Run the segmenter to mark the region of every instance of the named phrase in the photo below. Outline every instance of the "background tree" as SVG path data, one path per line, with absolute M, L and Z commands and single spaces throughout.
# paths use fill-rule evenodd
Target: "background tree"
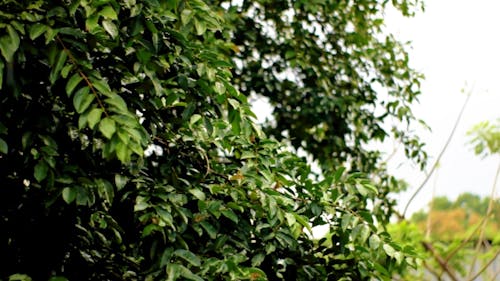
M 421 210 L 412 215 L 411 221 L 417 223 L 418 227 L 424 232 L 426 232 L 428 219 L 431 223 L 430 226 L 433 239 L 441 241 L 450 241 L 454 239 L 461 239 L 469 235 L 468 231 L 472 228 L 477 227 L 481 221 L 481 218 L 485 216 L 491 199 L 490 197 L 486 197 L 482 198 L 478 195 L 470 193 L 461 193 L 453 202 L 444 196 L 435 197 L 429 204 L 429 211 Z M 500 211 L 500 201 L 497 199 L 493 199 L 493 210 L 489 222 L 487 239 L 493 240 L 499 228 L 498 221 L 498 211 Z
M 417 121 L 409 106 L 419 98 L 422 75 L 410 68 L 408 55 L 403 44 L 384 32 L 384 13 L 387 8 L 391 8 L 388 1 L 363 0 L 359 1 L 297 1 L 281 0 L 275 1 L 216 1 L 226 8 L 225 19 L 231 24 L 227 39 L 235 44 L 234 68 L 234 80 L 239 90 L 248 97 L 267 98 L 273 107 L 273 121 L 265 124 L 265 132 L 279 140 L 284 140 L 296 149 L 303 149 L 316 160 L 323 172 L 330 173 L 342 165 L 350 170 L 368 173 L 376 182 L 384 203 L 379 204 L 387 213 L 384 219 L 388 217 L 395 202 L 386 198 L 389 191 L 397 191 L 405 187 L 386 172 L 381 153 L 373 144 L 393 138 L 402 143 L 406 156 L 423 166 L 427 155 L 422 149 L 423 145 L 413 133 L 411 127 Z M 407 17 L 424 7 L 420 0 L 390 2 Z
M 281 25 L 278 16 L 291 5 L 287 1 L 245 3 L 237 8 L 220 3 L 197 0 L 175 1 L 69 1 L 4 1 L 0 2 L 0 177 L 2 184 L 0 191 L 0 278 L 19 279 L 26 274 L 39 281 L 59 275 L 59 280 L 152 280 L 160 279 L 219 280 L 355 280 L 384 279 L 415 264 L 414 252 L 393 242 L 382 224 L 391 212 L 388 183 L 378 187 L 358 173 L 347 173 L 342 164 L 350 166 L 349 171 L 379 172 L 378 152 L 363 149 L 369 138 L 383 139 L 382 122 L 386 116 L 394 116 L 408 123 L 414 119 L 407 105 L 417 97 L 418 77 L 407 66 L 407 55 L 391 37 L 381 43 L 376 40 L 385 3 L 371 1 L 359 6 L 326 1 L 294 3 L 298 20 L 284 22 L 275 47 L 265 50 L 261 35 L 273 29 L 261 28 L 263 15 L 268 15 Z M 278 125 L 301 103 L 305 105 L 298 112 L 314 122 L 312 127 L 288 125 L 292 144 L 301 144 L 322 163 L 324 179 L 311 179 L 310 166 L 256 127 L 247 97 L 253 91 L 261 95 L 266 84 L 276 96 L 271 99 L 278 109 Z M 282 80 L 263 64 L 270 59 L 296 73 L 297 81 Z M 420 144 L 395 128 L 394 134 L 403 139 L 409 154 L 421 159 Z M 316 242 L 310 238 L 311 228 L 320 225 L 328 225 L 329 236 Z M 378 103 L 374 84 L 377 80 L 393 100 Z M 310 20 L 313 29 L 325 19 L 324 32 L 318 36 L 302 26 Z M 293 34 L 290 48 L 283 49 L 281 35 Z M 406 15 L 413 2 L 394 2 Z M 374 78 L 361 71 L 365 66 L 377 70 Z M 279 140 L 283 129 L 267 128 Z M 372 114 L 377 105 L 384 105 L 380 116 Z M 292 122 L 303 122 L 300 116 L 291 116 Z M 313 98 L 315 107 L 305 107 Z M 248 76 L 252 68 L 258 76 Z M 252 57 L 260 63 L 253 67 Z

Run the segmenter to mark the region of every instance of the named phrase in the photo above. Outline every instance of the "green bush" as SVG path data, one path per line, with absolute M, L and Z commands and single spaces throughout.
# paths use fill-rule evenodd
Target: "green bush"
M 210 1 L 69 0 L 63 1 L 7 1 L 0 2 L 0 113 L 0 278 L 46 280 L 177 280 L 352 280 L 385 279 L 415 263 L 414 255 L 394 243 L 379 222 L 387 221 L 394 202 L 387 198 L 389 189 L 381 189 L 359 174 L 341 168 L 342 161 L 331 167 L 322 180 L 314 180 L 307 162 L 289 151 L 285 145 L 267 137 L 256 124 L 247 98 L 238 87 L 233 60 L 238 47 L 229 40 L 236 27 L 229 17 L 237 17 L 237 11 L 228 12 Z M 328 236 L 318 241 L 311 239 L 312 227 L 328 225 Z

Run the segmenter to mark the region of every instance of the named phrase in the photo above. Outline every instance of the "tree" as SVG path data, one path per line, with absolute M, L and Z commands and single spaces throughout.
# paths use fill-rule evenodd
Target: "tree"
M 377 152 L 364 147 L 369 141 L 378 140 L 382 141 L 389 135 L 383 123 L 392 118 L 408 122 L 415 120 L 408 106 L 418 97 L 421 75 L 408 67 L 408 55 L 403 45 L 390 35 L 383 34 L 383 15 L 388 1 L 357 1 L 352 3 L 341 1 L 241 1 L 241 4 L 229 4 L 229 18 L 234 24 L 234 41 L 238 51 L 235 55 L 241 66 L 237 68 L 235 79 L 242 93 L 260 95 L 268 98 L 274 107 L 275 126 L 269 126 L 266 130 L 278 139 L 288 138 L 295 148 L 302 148 L 319 160 L 322 168 L 328 171 L 339 165 L 348 163 L 355 170 L 372 172 L 378 163 Z M 421 160 L 425 157 L 417 139 L 394 127 L 393 134 L 404 141 L 407 155 Z M 392 1 L 405 15 L 409 15 L 421 5 L 420 1 Z M 374 114 L 374 108 L 383 108 L 380 115 Z
M 486 197 L 482 198 L 478 195 L 466 192 L 461 194 L 453 201 L 444 196 L 435 197 L 429 204 L 430 210 L 428 211 L 420 210 L 412 215 L 411 221 L 417 224 L 424 233 L 428 226 L 428 220 L 430 219 L 430 226 L 433 239 L 440 241 L 446 241 L 456 239 L 461 239 L 467 236 L 467 232 L 471 227 L 475 227 L 481 222 L 481 218 L 486 216 L 491 197 Z M 487 230 L 487 239 L 493 240 L 496 235 L 498 227 L 497 221 L 498 211 L 500 207 L 499 200 L 493 198 L 492 213 L 489 222 L 490 227 Z
M 434 210 L 448 210 L 452 208 L 453 204 L 446 196 L 440 196 L 433 198 L 431 203 L 430 204 L 431 208 Z
M 330 173 L 343 165 L 351 171 L 367 173 L 376 181 L 380 194 L 386 197 L 389 192 L 401 190 L 404 186 L 387 173 L 380 150 L 374 149 L 374 143 L 393 138 L 401 142 L 407 157 L 424 166 L 427 156 L 417 136 L 411 133 L 410 124 L 417 122 L 409 106 L 419 98 L 422 75 L 410 68 L 408 55 L 403 44 L 384 32 L 384 13 L 389 1 L 341 1 L 321 0 L 317 1 L 260 0 L 256 1 L 214 1 L 228 6 L 225 20 L 232 23 L 228 39 L 236 45 L 234 80 L 242 94 L 268 99 L 274 108 L 273 115 L 275 121 L 265 125 L 265 132 L 279 140 L 285 140 L 297 150 L 302 149 L 311 155 L 325 173 Z M 390 2 L 405 15 L 410 16 L 424 7 L 420 0 Z M 390 217 L 392 207 L 397 203 L 386 198 L 381 207 L 387 211 L 385 218 Z
M 368 49 L 373 49 L 374 63 L 385 64 L 383 75 L 395 77 L 379 81 L 395 98 L 387 108 L 387 114 L 409 121 L 414 120 L 407 106 L 416 96 L 416 92 L 391 93 L 399 88 L 409 92 L 410 84 L 418 82 L 406 65 L 406 57 L 383 60 L 371 26 L 378 30 L 381 22 L 358 16 L 354 25 L 361 37 L 352 32 L 339 33 L 356 41 L 370 39 L 369 44 L 338 47 L 345 59 L 337 63 L 346 67 L 338 77 L 317 77 L 318 73 L 335 69 L 314 69 L 315 60 L 302 55 L 304 49 L 298 45 L 294 54 L 284 51 L 287 59 L 303 57 L 301 71 L 315 72 L 302 80 L 316 79 L 319 85 L 335 85 L 343 93 L 335 97 L 319 94 L 341 105 L 327 108 L 339 113 L 334 122 L 350 122 L 334 126 L 335 136 L 329 134 L 324 148 L 340 140 L 340 148 L 321 157 L 312 137 L 304 136 L 308 151 L 321 160 L 325 172 L 322 180 L 311 179 L 310 166 L 280 143 L 267 136 L 254 122 L 247 96 L 252 90 L 261 94 L 261 84 L 245 78 L 250 68 L 248 51 L 261 45 L 244 47 L 239 22 L 248 21 L 251 14 L 210 1 L 85 1 L 7 1 L 0 2 L 0 100 L 0 229 L 0 278 L 19 279 L 25 274 L 39 281 L 59 275 L 58 280 L 150 280 L 162 279 L 217 280 L 348 280 L 389 279 L 392 274 L 415 264 L 415 256 L 410 248 L 402 248 L 392 241 L 381 222 L 388 220 L 392 203 L 386 196 L 390 189 L 377 188 L 361 174 L 348 172 L 340 164 L 351 164 L 351 171 L 377 172 L 378 153 L 362 150 L 369 137 L 382 138 L 383 130 L 378 128 L 384 118 L 371 116 L 362 104 L 374 104 L 375 92 L 357 71 Z M 318 6 L 324 14 L 349 8 L 354 14 L 369 10 L 376 15 L 386 4 L 365 2 L 364 9 L 349 6 L 336 7 L 333 2 L 301 3 L 295 9 L 317 13 Z M 329 226 L 329 236 L 318 241 L 311 239 L 311 228 L 319 225 Z M 291 91 L 281 106 L 288 110 L 300 83 L 291 83 Z M 269 14 L 287 1 L 264 2 Z M 391 54 L 406 54 L 390 39 L 383 48 L 401 50 Z M 272 88 L 290 84 L 284 80 L 265 81 Z M 408 2 L 394 2 L 405 14 Z M 233 59 L 243 61 L 242 67 L 234 67 Z M 416 143 L 412 140 L 405 145 L 411 151 Z M 365 163 L 369 166 L 361 168 L 352 163 Z M 304 34 L 304 42 L 310 42 L 310 34 Z M 409 74 L 393 75 L 403 69 Z M 324 116 L 316 112 L 311 120 Z M 348 55 L 354 59 L 350 70 Z M 293 144 L 298 135 L 292 130 Z M 356 143 L 348 147 L 348 138 Z M 330 57 L 324 65 L 334 62 Z M 251 9 L 247 1 L 242 6 Z

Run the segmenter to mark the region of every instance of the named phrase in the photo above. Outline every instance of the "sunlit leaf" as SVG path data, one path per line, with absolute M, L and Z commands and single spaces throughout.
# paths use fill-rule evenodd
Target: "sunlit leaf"
M 44 32 L 48 30 L 48 26 L 38 23 L 37 24 L 31 25 L 29 32 L 29 36 L 31 40 L 34 40 L 44 33 Z
M 13 61 L 13 57 L 15 53 L 18 49 L 20 44 L 20 40 L 19 36 L 12 26 L 11 25 L 7 25 L 7 35 L 1 36 L 0 39 L 0 51 L 5 59 L 7 63 L 11 63 Z
M 116 131 L 116 124 L 114 120 L 109 117 L 105 117 L 107 118 L 102 119 L 99 124 L 99 129 L 102 134 L 107 138 L 110 139 Z
M 66 51 L 65 50 L 61 50 L 59 54 L 54 65 L 50 74 L 50 80 L 52 84 L 58 79 L 60 74 L 61 70 L 66 62 L 68 55 Z
M 62 192 L 62 197 L 65 202 L 69 204 L 75 200 L 77 195 L 77 193 L 75 189 L 69 187 L 65 187 Z
M 194 266 L 199 266 L 201 265 L 201 261 L 200 258 L 193 253 L 187 250 L 179 249 L 175 251 L 174 251 L 173 255 L 179 257 L 183 259 L 189 263 Z
M 34 176 L 37 181 L 40 182 L 46 178 L 47 176 L 48 170 L 49 168 L 46 162 L 44 161 L 39 161 L 37 165 L 34 168 Z
M 87 109 L 90 105 L 94 99 L 95 97 L 94 95 L 90 93 L 90 89 L 87 87 L 81 87 L 75 94 L 73 98 L 73 104 L 77 113 L 82 113 L 87 110 Z
M 72 96 L 71 95 L 73 91 L 76 87 L 83 79 L 80 75 L 79 73 L 75 73 L 68 81 L 66 85 L 66 92 L 68 96 Z

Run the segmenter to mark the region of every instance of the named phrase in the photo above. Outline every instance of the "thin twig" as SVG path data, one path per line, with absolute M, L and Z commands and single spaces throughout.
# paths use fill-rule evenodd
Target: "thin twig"
M 494 274 L 491 280 L 497 280 L 496 278 L 499 274 L 500 276 L 500 267 Z
M 423 188 L 437 167 L 444 153 L 447 149 L 452 139 L 457 128 L 461 118 L 467 105 L 471 95 L 471 91 L 467 95 L 466 99 L 456 120 L 453 128 L 443 148 L 437 158 L 429 173 L 421 184 L 413 194 L 407 203 L 405 207 L 403 213 L 404 217 L 410 204 L 414 199 L 416 196 Z
M 435 276 L 438 280 L 441 280 L 441 275 L 443 274 L 440 274 L 433 269 L 428 263 L 424 261 L 424 266 L 427 270 L 429 272 Z
M 484 271 L 495 261 L 500 254 L 500 250 L 498 250 L 493 258 L 488 261 L 475 275 L 468 279 L 469 281 L 473 281 L 474 280 Z M 497 273 L 494 275 L 498 275 L 498 271 Z M 497 280 L 495 279 L 490 279 L 493 280 Z
M 452 269 L 449 268 L 448 264 L 435 250 L 431 243 L 423 241 L 422 244 L 426 250 L 428 250 L 433 256 L 436 260 L 440 266 L 448 275 L 453 281 L 457 281 L 459 280 L 455 275 L 452 270 Z
M 485 215 L 486 219 L 482 222 L 478 239 L 475 249 L 476 254 L 474 255 L 470 270 L 470 275 L 472 274 L 477 258 L 478 258 L 480 249 L 484 236 L 485 229 L 489 218 L 493 210 L 493 207 L 495 199 L 496 190 L 497 182 L 500 176 L 500 162 L 499 164 L 494 179 L 492 188 L 489 202 L 487 211 Z
M 429 240 L 430 240 L 430 238 L 432 230 L 432 212 L 434 208 L 434 202 L 436 190 L 437 182 L 437 175 L 436 175 L 433 187 L 432 196 L 430 204 L 429 211 L 426 223 L 426 239 Z
M 57 41 L 59 42 L 65 52 L 67 53 L 70 60 L 72 64 L 76 66 L 78 74 L 81 76 L 89 87 L 96 99 L 99 105 L 102 109 L 106 117 L 109 117 L 108 113 L 104 105 L 98 95 L 92 83 L 87 76 L 78 66 L 79 66 L 76 60 L 76 59 L 70 51 L 65 45 L 59 36 L 56 36 Z

